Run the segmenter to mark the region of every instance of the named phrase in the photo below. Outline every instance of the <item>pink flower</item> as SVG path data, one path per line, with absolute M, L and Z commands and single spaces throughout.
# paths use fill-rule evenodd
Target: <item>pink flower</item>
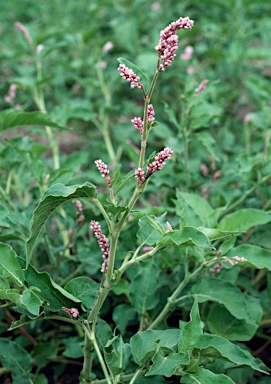
M 102 49 L 103 52 L 105 53 L 112 49 L 114 46 L 112 42 L 111 41 L 107 41 L 109 42 L 105 43 Z
M 102 252 L 103 259 L 104 261 L 102 265 L 101 272 L 106 273 L 108 268 L 109 254 L 109 245 L 108 240 L 105 235 L 102 234 L 101 228 L 98 222 L 93 220 L 90 222 L 90 226 L 94 233 L 94 236 L 98 239 L 98 243 Z
M 144 170 L 143 172 L 141 168 L 137 168 L 135 171 L 135 177 L 143 183 L 145 180 L 145 179 Z
M 72 308 L 70 309 L 63 306 L 62 309 L 64 311 L 72 316 L 72 317 L 77 318 L 79 314 L 79 312 L 76 308 Z
M 111 180 L 109 176 L 109 169 L 108 171 L 107 166 L 100 158 L 99 160 L 95 160 L 94 162 L 100 172 L 102 177 L 105 178 L 107 185 L 110 186 L 111 182 Z
M 143 131 L 143 122 L 141 118 L 139 117 L 135 117 L 135 118 L 130 121 L 133 123 L 133 124 L 136 130 L 138 130 L 140 133 L 141 135 Z
M 195 89 L 194 95 L 197 96 L 198 96 L 198 94 L 204 91 L 208 82 L 209 81 L 205 79 L 205 80 L 202 81 L 198 87 L 198 88 Z
M 24 36 L 27 42 L 31 45 L 33 44 L 33 41 L 28 31 L 23 25 L 23 24 L 19 22 L 15 22 L 15 26 L 19 32 L 21 32 Z
M 166 161 L 170 159 L 173 152 L 170 148 L 166 147 L 164 150 L 159 153 L 158 154 L 155 158 L 155 161 L 154 161 L 148 165 L 146 173 L 146 179 L 151 176 L 154 172 L 159 171 L 163 168 L 166 163 Z
M 167 232 L 173 231 L 173 229 L 170 223 L 167 221 L 166 224 L 167 228 Z
M 143 90 L 144 90 L 144 86 L 143 85 L 140 81 L 140 77 L 135 74 L 132 69 L 127 68 L 124 64 L 120 64 L 118 68 L 119 72 L 120 70 L 120 76 L 121 74 L 122 78 L 129 82 L 130 82 L 130 87 L 133 88 L 137 87 Z
M 155 49 L 159 52 L 162 61 L 160 65 L 160 71 L 164 71 L 166 67 L 170 66 L 171 63 L 176 55 L 176 53 L 178 46 L 178 40 L 177 31 L 180 29 L 192 29 L 194 22 L 187 17 L 183 18 L 181 18 L 174 22 L 173 22 L 163 30 L 160 33 L 160 40 L 158 44 Z
M 193 51 L 194 50 L 192 46 L 186 46 L 184 50 L 184 53 L 180 55 L 180 58 L 184 61 L 190 61 L 192 57 Z
M 148 109 L 148 120 L 146 121 L 150 122 L 155 120 L 154 116 L 155 114 L 154 109 L 152 104 L 149 104 Z
M 9 88 L 9 90 L 7 96 L 6 94 L 4 98 L 7 103 L 10 104 L 12 103 L 16 96 L 16 92 L 17 88 L 16 84 L 11 84 Z

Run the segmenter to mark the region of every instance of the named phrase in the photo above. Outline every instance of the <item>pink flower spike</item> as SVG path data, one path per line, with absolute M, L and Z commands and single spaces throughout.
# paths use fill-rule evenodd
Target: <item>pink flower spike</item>
M 27 42 L 31 45 L 33 44 L 33 41 L 28 31 L 23 25 L 23 24 L 19 22 L 15 22 L 15 26 L 19 32 L 21 32 L 25 38 Z
M 139 117 L 135 117 L 135 118 L 130 121 L 133 123 L 133 124 L 136 130 L 138 130 L 140 133 L 141 135 L 143 131 L 143 122 L 141 118 Z
M 130 82 L 130 86 L 131 88 L 135 88 L 137 87 L 140 89 L 144 90 L 144 86 L 143 85 L 140 81 L 140 77 L 135 74 L 132 69 L 127 68 L 124 64 L 120 64 L 118 68 L 119 72 L 120 70 L 120 76 L 121 74 L 122 78 L 129 82 Z
M 163 168 L 166 163 L 166 161 L 170 159 L 173 153 L 173 152 L 170 148 L 166 147 L 164 150 L 159 153 L 158 154 L 155 158 L 155 161 L 154 161 L 148 165 L 146 173 L 146 179 L 151 176 L 154 172 L 159 171 Z
M 144 172 L 141 168 L 137 168 L 135 171 L 135 177 L 143 183 L 145 181 L 145 177 Z
M 102 252 L 103 259 L 104 261 L 102 265 L 101 271 L 102 273 L 106 273 L 108 268 L 109 254 L 109 245 L 108 240 L 105 235 L 102 234 L 101 228 L 98 222 L 93 220 L 90 223 L 90 227 L 93 231 L 95 237 L 98 239 L 98 243 Z
M 209 81 L 205 79 L 205 80 L 202 81 L 198 87 L 198 88 L 195 89 L 194 96 L 198 96 L 198 94 L 204 91 L 208 82 Z
M 95 160 L 94 162 L 100 172 L 102 177 L 106 180 L 107 185 L 110 186 L 111 182 L 111 180 L 109 176 L 109 171 L 106 164 L 100 159 L 99 160 Z
M 173 229 L 170 223 L 167 221 L 166 224 L 167 228 L 167 232 L 173 231 Z
M 154 116 L 155 114 L 154 109 L 152 104 L 149 104 L 148 109 L 148 117 L 147 121 L 150 122 L 155 120 Z
M 162 63 L 160 65 L 160 71 L 164 71 L 166 67 L 170 66 L 171 63 L 174 59 L 178 46 L 178 41 L 177 30 L 182 29 L 192 29 L 194 22 L 187 17 L 183 18 L 182 17 L 175 22 L 173 22 L 163 30 L 160 33 L 160 40 L 158 44 L 155 49 L 160 53 Z
M 72 317 L 77 318 L 79 314 L 79 311 L 75 308 L 71 308 L 71 309 L 64 307 L 62 307 L 62 310 L 71 315 Z

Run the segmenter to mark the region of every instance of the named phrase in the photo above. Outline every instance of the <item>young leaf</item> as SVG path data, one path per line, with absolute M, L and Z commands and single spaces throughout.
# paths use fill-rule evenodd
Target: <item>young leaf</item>
M 243 350 L 238 346 L 223 338 L 219 336 L 204 334 L 199 339 L 195 345 L 195 349 L 194 350 L 195 354 L 199 353 L 203 357 L 207 357 L 221 359 L 231 362 L 238 366 L 247 366 L 255 370 L 263 373 L 267 373 L 268 369 L 260 360 L 256 359 L 251 355 Z
M 184 327 L 181 334 L 180 339 L 178 346 L 178 351 L 179 353 L 183 353 L 185 355 L 189 354 L 190 355 L 198 338 L 203 334 L 200 317 L 199 314 L 199 310 L 197 301 L 195 299 L 195 301 L 191 310 L 190 316 L 190 320 Z
M 157 227 L 153 225 L 153 223 L 148 220 L 148 217 L 143 217 L 139 219 L 139 231 L 137 232 L 137 236 L 141 244 L 149 245 L 153 245 L 158 242 L 161 237 L 161 234 L 159 230 L 157 230 Z M 158 222 L 157 225 L 159 224 L 161 226 Z M 163 227 L 162 230 L 163 232 Z
M 131 349 L 132 354 L 137 364 L 141 365 L 151 360 L 156 350 L 158 344 L 158 349 L 163 347 L 164 348 L 171 352 L 177 352 L 177 347 L 180 337 L 181 331 L 178 329 L 169 329 L 165 330 L 148 330 L 143 332 L 139 332 L 132 337 L 130 341 Z
M 26 247 L 26 267 L 28 266 L 31 260 L 32 255 L 35 244 L 38 237 L 43 227 L 48 219 L 57 208 L 62 204 L 68 201 L 75 199 L 86 198 L 91 199 L 96 196 L 96 188 L 93 184 L 86 182 L 85 184 L 79 185 L 66 186 L 60 183 L 55 184 L 46 190 L 39 204 L 35 210 L 32 218 L 31 225 L 31 235 L 27 242 Z
M 258 225 L 262 225 L 267 223 L 271 221 L 271 215 L 270 215 L 263 211 L 256 209 L 248 208 L 250 209 L 242 209 L 228 215 L 223 218 L 218 225 L 218 229 L 222 231 L 240 231 L 245 232 L 250 228 Z
M 201 367 L 198 373 L 189 374 L 185 374 L 181 379 L 180 383 L 185 384 L 235 384 L 233 380 L 223 374 L 216 374 L 212 372 L 209 370 L 202 368 Z
M 35 316 L 39 316 L 40 308 L 42 306 L 43 302 L 35 292 L 35 291 L 32 286 L 32 290 L 31 288 L 24 291 L 23 290 L 22 297 L 22 304 L 26 306 L 28 311 Z
M 176 246 L 180 247 L 195 246 L 205 248 L 211 248 L 211 246 L 208 239 L 202 232 L 197 229 L 193 227 L 185 227 L 181 230 L 177 230 L 166 233 L 160 239 L 157 244 L 161 246 Z
M 13 384 L 28 384 L 33 382 L 30 377 L 30 373 L 32 369 L 31 364 L 31 356 L 23 349 L 19 345 L 12 341 L 6 339 L 0 338 L 0 354 L 1 360 L 3 367 L 12 372 Z
M 107 343 L 104 347 L 104 354 L 106 362 L 112 374 L 115 375 L 121 373 L 129 361 L 131 356 L 130 345 L 128 344 L 124 344 L 121 336 L 116 336 L 107 342 Z
M 26 112 L 19 110 L 8 109 L 0 112 L 0 133 L 1 133 L 8 129 L 20 126 L 31 126 L 35 125 L 48 126 L 55 128 L 67 130 L 68 128 L 60 125 L 55 122 L 46 114 L 39 112 Z
M 52 311 L 56 311 L 60 310 L 64 306 L 70 308 L 78 305 L 82 301 L 69 293 L 54 282 L 52 280 L 48 273 L 44 272 L 39 272 L 30 264 L 25 272 L 26 279 L 29 285 L 33 287 L 37 287 L 40 291 L 35 293 L 42 301 L 46 301 Z
M 0 243 L 0 275 L 3 277 L 8 277 L 8 278 L 19 286 L 23 286 L 24 280 L 25 280 L 23 272 L 21 267 L 17 259 L 17 256 L 14 250 L 10 246 L 6 244 Z
M 99 292 L 100 285 L 91 279 L 92 278 L 81 276 L 83 277 L 78 277 L 73 279 L 66 284 L 64 288 L 64 289 L 78 299 L 81 300 L 86 309 L 91 309 L 95 300 L 96 299 Z
M 213 209 L 210 205 L 206 199 L 204 199 L 198 195 L 191 193 L 182 193 L 178 191 L 177 192 L 177 198 L 180 199 L 180 198 L 184 200 L 186 204 L 188 204 L 195 212 L 200 218 L 202 222 L 203 225 L 206 225 L 207 220 L 209 216 L 213 213 Z

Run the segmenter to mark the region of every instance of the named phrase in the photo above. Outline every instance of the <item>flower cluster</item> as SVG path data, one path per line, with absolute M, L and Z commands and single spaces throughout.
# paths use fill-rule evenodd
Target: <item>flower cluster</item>
M 135 117 L 135 118 L 131 120 L 136 130 L 138 130 L 140 133 L 141 135 L 143 132 L 143 122 L 141 118 L 139 117 Z M 154 116 L 155 114 L 154 109 L 152 104 L 149 104 L 148 109 L 148 115 L 147 122 L 151 122 L 155 120 Z
M 122 78 L 129 82 L 130 82 L 130 86 L 131 88 L 135 88 L 137 87 L 143 90 L 144 88 L 143 84 L 140 81 L 140 77 L 135 74 L 132 69 L 127 68 L 124 64 L 120 64 L 118 68 L 119 72 L 120 70 L 120 76 L 121 74 Z
M 105 273 L 106 272 L 107 272 L 109 256 L 109 245 L 108 240 L 105 235 L 102 234 L 101 228 L 98 222 L 93 220 L 90 222 L 90 226 L 94 233 L 94 236 L 98 239 L 98 243 L 102 252 L 103 259 L 104 261 L 102 265 L 101 272 Z
M 16 92 L 17 88 L 16 84 L 11 84 L 9 88 L 9 89 L 7 96 L 6 94 L 4 98 L 6 102 L 6 103 L 11 104 L 14 100 L 16 96 Z
M 192 55 L 194 50 L 192 46 L 186 46 L 183 53 L 180 56 L 180 58 L 184 61 L 190 61 L 192 57 Z
M 223 267 L 221 263 L 219 262 L 213 266 L 210 270 L 210 277 L 214 277 L 213 276 L 221 271 Z
M 200 84 L 195 90 L 194 95 L 197 96 L 198 96 L 198 94 L 204 91 L 208 82 L 208 80 L 204 79 L 206 80 L 203 80 Z
M 15 22 L 15 26 L 19 32 L 21 32 L 25 38 L 27 42 L 31 45 L 33 44 L 33 41 L 28 31 L 23 25 L 23 24 L 19 22 Z
M 175 22 L 173 22 L 163 30 L 161 31 L 159 44 L 156 46 L 156 50 L 159 52 L 162 61 L 160 65 L 160 71 L 164 71 L 166 67 L 170 66 L 171 63 L 176 55 L 176 53 L 178 46 L 178 40 L 177 31 L 180 29 L 192 29 L 194 22 L 188 17 L 182 18 L 182 17 Z
M 146 179 L 150 177 L 154 172 L 159 171 L 163 168 L 166 163 L 166 161 L 170 159 L 173 152 L 170 148 L 166 147 L 164 150 L 157 154 L 154 161 L 148 165 L 146 172 L 146 176 L 141 168 L 137 168 L 135 171 L 135 177 L 143 183 Z
M 72 316 L 72 317 L 77 318 L 79 314 L 79 312 L 76 308 L 72 308 L 70 309 L 63 306 L 62 309 L 64 311 Z
M 100 172 L 102 177 L 106 180 L 107 185 L 110 186 L 111 182 L 111 180 L 109 176 L 109 171 L 106 164 L 100 159 L 99 160 L 95 160 L 94 162 Z
M 81 201 L 75 199 L 72 201 L 76 209 L 77 215 L 78 215 L 78 219 L 77 221 L 80 226 L 83 222 L 84 222 L 85 218 L 83 211 L 83 206 L 81 202 Z

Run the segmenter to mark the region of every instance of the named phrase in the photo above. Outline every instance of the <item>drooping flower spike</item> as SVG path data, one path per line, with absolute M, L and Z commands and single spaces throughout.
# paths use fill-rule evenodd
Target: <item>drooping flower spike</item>
M 95 237 L 97 238 L 98 242 L 99 245 L 102 252 L 103 259 L 104 261 L 102 265 L 101 272 L 106 273 L 108 268 L 109 254 L 109 244 L 108 240 L 104 234 L 102 234 L 102 232 L 101 227 L 97 221 L 92 220 L 90 223 L 90 226 L 93 231 Z
M 111 178 L 109 176 L 109 171 L 107 166 L 100 158 L 99 160 L 95 160 L 94 162 L 100 172 L 102 177 L 106 180 L 107 185 L 110 186 L 111 182 Z
M 120 64 L 118 68 L 122 77 L 124 79 L 128 82 L 130 83 L 130 87 L 133 88 L 139 87 L 138 88 L 143 90 L 144 92 L 144 87 L 140 80 L 140 77 L 135 74 L 132 69 L 130 69 L 123 64 Z

